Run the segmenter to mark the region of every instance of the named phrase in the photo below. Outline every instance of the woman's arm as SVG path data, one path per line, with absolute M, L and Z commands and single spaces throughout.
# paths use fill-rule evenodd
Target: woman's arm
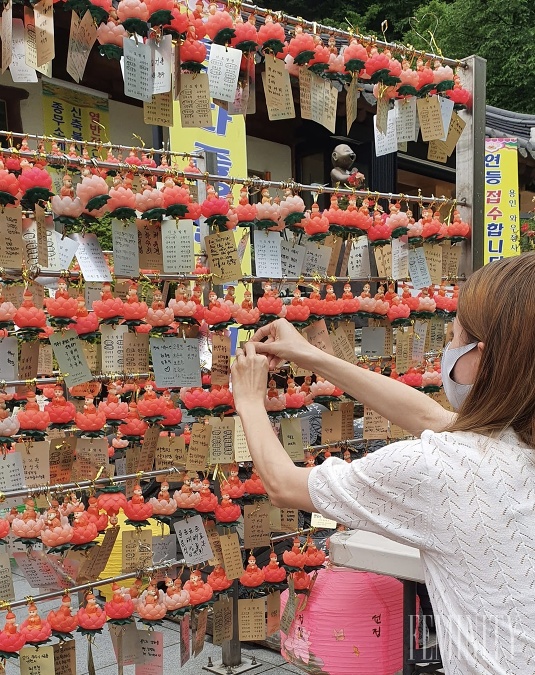
M 426 428 L 437 432 L 445 430 L 453 420 L 455 414 L 446 410 L 438 403 L 429 397 L 400 382 L 369 370 L 348 363 L 324 352 L 313 346 L 285 320 L 280 319 L 259 329 L 252 339 L 257 353 L 268 355 L 270 370 L 274 369 L 283 361 L 293 362 L 301 367 L 319 374 L 355 398 L 364 405 L 371 408 L 414 436 L 419 436 Z M 260 341 L 267 338 L 265 342 Z

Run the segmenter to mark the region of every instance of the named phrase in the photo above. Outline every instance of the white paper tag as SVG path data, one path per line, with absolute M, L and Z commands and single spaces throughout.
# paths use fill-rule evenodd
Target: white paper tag
M 425 347 L 426 338 L 428 326 L 428 321 L 416 320 L 414 324 L 414 338 L 412 342 L 412 361 L 419 364 L 424 361 Z
M 337 525 L 336 521 L 327 518 L 317 513 L 311 513 L 311 526 L 318 529 L 336 529 Z
M 200 515 L 188 519 L 179 521 L 174 523 L 174 527 L 183 557 L 187 565 L 194 565 L 204 563 L 213 557 L 213 552 L 211 547 Z
M 107 281 L 111 282 L 112 278 L 98 239 L 94 233 L 89 233 L 82 235 L 78 233 L 73 233 L 70 238 L 79 244 L 76 253 L 76 257 L 85 280 L 102 282 Z
M 210 46 L 210 55 L 208 65 L 208 77 L 211 97 L 224 101 L 233 102 L 235 98 L 242 56 L 242 51 L 214 43 Z
M 67 60 L 67 71 L 76 82 L 80 82 L 83 78 L 88 58 L 97 35 L 97 27 L 90 12 L 86 11 L 81 21 L 75 12 L 72 13 Z
M 281 242 L 281 277 L 299 277 L 303 267 L 306 250 L 305 246 L 304 246 L 283 240 Z
M 138 233 L 136 222 L 132 220 L 126 221 L 112 219 L 112 232 L 114 273 L 119 276 L 134 278 L 139 275 L 139 256 Z
M 18 365 L 18 352 L 17 337 L 7 337 L 0 340 L 0 379 L 6 381 L 17 379 Z M 14 393 L 14 387 L 9 387 L 6 391 L 9 393 Z
M 395 100 L 394 105 L 396 123 L 397 141 L 400 143 L 417 140 L 417 123 L 416 98 L 412 97 L 404 99 L 399 99 Z
M 409 252 L 408 240 L 408 236 L 404 236 L 392 239 L 392 278 L 395 280 L 405 280 L 408 276 Z
M 36 70 L 28 65 L 26 61 L 25 34 L 23 19 L 14 18 L 12 22 L 12 47 L 11 62 L 9 67 L 10 73 L 14 83 L 36 83 L 38 80 Z
M 439 100 L 441 112 L 443 127 L 445 131 L 444 135 L 441 140 L 446 141 L 453 111 L 454 107 L 454 102 L 450 99 L 439 95 Z
M 326 275 L 332 251 L 331 248 L 323 245 L 319 245 L 313 242 L 307 242 L 306 247 L 305 256 L 303 265 L 302 274 L 306 276 L 311 276 L 315 274 Z
M 199 343 L 197 338 L 185 338 L 165 337 L 163 338 L 151 338 L 149 341 L 156 383 L 159 388 L 184 387 L 192 387 L 201 386 L 201 381 L 199 351 Z
M 172 39 L 171 35 L 165 35 L 160 38 L 159 43 L 155 40 L 148 40 L 147 43 L 151 49 L 152 94 L 160 94 L 169 92 L 171 88 L 171 68 L 173 61 L 172 54 Z
M 125 95 L 138 100 L 145 101 L 151 101 L 152 97 L 152 52 L 150 44 L 137 43 L 132 39 L 125 37 L 123 40 L 123 63 L 124 91 Z
M 26 63 L 29 67 L 34 69 L 48 77 L 52 77 L 52 60 L 40 66 L 37 65 L 38 60 L 36 31 L 34 11 L 33 11 L 32 7 L 26 6 L 24 8 L 24 27 L 25 57 Z
M 370 260 L 368 240 L 367 236 L 362 236 L 354 240 L 353 239 L 348 262 L 347 274 L 351 279 L 359 278 L 365 278 L 370 276 Z
M 397 152 L 398 141 L 397 139 L 395 109 L 389 109 L 388 114 L 387 129 L 386 134 L 382 134 L 378 131 L 376 121 L 376 116 L 374 116 L 374 129 L 375 149 L 375 153 L 377 157 Z
M 43 67 L 46 64 L 51 63 L 55 56 L 54 39 L 53 0 L 42 0 L 34 5 L 35 33 L 37 60 L 37 68 Z
M 164 218 L 161 227 L 163 259 L 163 269 L 164 273 L 178 274 L 188 274 L 192 272 L 195 266 L 194 253 L 194 235 L 195 229 L 193 221 L 189 219 L 184 219 L 177 220 L 170 218 Z
M 5 455 L 0 462 L 0 483 L 3 491 L 16 490 L 22 488 L 25 484 L 23 464 L 20 453 L 16 452 L 12 452 Z M 21 502 L 20 498 L 15 497 L 8 498 L 3 502 L 2 506 L 6 508 L 10 508 L 17 505 Z
M 103 324 L 100 326 L 101 340 L 102 368 L 102 372 L 109 373 L 124 372 L 124 349 L 123 344 L 124 336 L 128 331 L 128 326 L 121 325 L 113 326 Z
M 423 246 L 416 248 L 411 248 L 409 251 L 409 274 L 415 289 L 420 289 L 431 286 L 432 282 L 424 252 Z
M 4 7 L 0 20 L 1 26 L 0 38 L 2 43 L 1 62 L 1 73 L 4 73 L 6 69 L 10 66 L 12 59 L 12 4 L 11 0 L 8 0 L 8 2 Z
M 77 333 L 74 330 L 70 329 L 66 331 L 52 334 L 49 339 L 54 351 L 54 355 L 59 365 L 60 371 L 64 379 L 67 386 L 71 387 L 85 383 L 93 379 L 80 343 Z
M 282 277 L 281 244 L 282 240 L 279 232 L 275 231 L 272 232 L 255 230 L 254 236 L 256 271 L 257 277 L 278 278 Z

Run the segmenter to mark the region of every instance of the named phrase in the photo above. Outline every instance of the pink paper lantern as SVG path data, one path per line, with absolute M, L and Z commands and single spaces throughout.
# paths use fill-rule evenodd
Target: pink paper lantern
M 288 662 L 313 675 L 392 675 L 402 669 L 403 653 L 402 639 L 403 625 L 403 588 L 401 582 L 390 577 L 336 567 L 320 570 L 304 611 L 296 614 L 288 635 L 281 632 L 281 654 Z M 288 597 L 288 590 L 281 595 L 281 616 Z

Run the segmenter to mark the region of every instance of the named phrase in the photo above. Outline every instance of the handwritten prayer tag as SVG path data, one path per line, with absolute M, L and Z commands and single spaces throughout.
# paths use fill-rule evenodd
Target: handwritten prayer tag
M 186 274 L 190 273 L 193 269 L 195 265 L 194 254 L 194 224 L 192 220 L 188 219 L 164 219 L 161 226 L 163 255 L 163 270 L 165 273 Z
M 4 5 L 0 21 L 1 28 L 0 39 L 2 44 L 1 59 L 1 68 L 0 72 L 3 73 L 10 65 L 12 61 L 12 4 L 11 0 L 8 0 L 7 4 Z
M 54 662 L 54 650 L 53 646 L 28 646 L 20 650 L 20 675 L 55 675 Z
M 171 87 L 171 75 L 172 53 L 173 48 L 171 35 L 163 35 L 157 40 L 152 39 L 148 40 L 151 50 L 151 66 L 152 88 L 152 94 L 155 95 L 170 93 Z
M 240 577 L 244 571 L 241 550 L 238 536 L 236 532 L 231 532 L 230 534 L 222 535 L 220 536 L 220 540 L 222 553 L 226 575 L 230 579 L 236 579 Z
M 357 107 L 359 94 L 358 81 L 358 77 L 352 77 L 351 83 L 347 89 L 346 98 L 346 129 L 348 136 L 354 122 L 357 117 Z
M 181 119 L 181 126 L 184 128 L 197 128 L 212 126 L 212 118 L 211 103 L 208 76 L 206 73 L 181 73 L 181 88 L 179 96 Z
M 386 419 L 370 408 L 364 406 L 364 413 L 363 438 L 367 440 L 372 440 L 386 439 L 388 436 L 388 423 Z
M 205 244 L 209 262 L 210 269 L 214 278 L 214 283 L 227 283 L 242 278 L 242 273 L 233 232 L 228 231 L 224 232 L 219 232 L 205 237 Z
M 22 211 L 20 207 L 12 207 L 8 206 L 0 212 L 0 267 L 21 267 L 23 254 L 22 223 Z
M 157 94 L 152 95 L 151 101 L 143 101 L 143 110 L 144 124 L 151 125 L 167 127 L 172 127 L 174 123 L 174 111 L 172 94 L 170 91 L 165 93 Z
M 88 58 L 97 35 L 97 27 L 90 11 L 86 11 L 81 20 L 74 11 L 72 14 L 71 21 L 71 28 L 69 38 L 69 45 L 67 57 L 67 71 L 76 82 L 80 82 L 83 78 Z
M 186 469 L 193 471 L 203 471 L 206 469 L 212 431 L 212 426 L 209 424 L 193 423 L 191 430 L 191 436 L 186 463 Z
M 434 140 L 441 140 L 444 136 L 444 127 L 442 117 L 441 108 L 438 96 L 435 95 L 417 99 L 417 108 L 422 137 L 422 141 L 427 142 Z
M 362 236 L 352 241 L 352 242 L 347 263 L 347 273 L 350 278 L 364 278 L 370 276 L 370 260 L 368 239 L 366 236 Z
M 227 385 L 229 382 L 230 366 L 230 352 L 231 350 L 230 337 L 214 333 L 212 336 L 212 354 L 211 383 L 214 385 Z
M 133 40 L 128 37 L 123 37 L 123 65 L 124 91 L 125 95 L 138 100 L 145 101 L 150 101 L 153 93 L 152 88 L 152 52 L 150 44 L 144 44 L 143 42 Z
M 214 417 L 210 417 L 211 433 L 209 451 L 209 463 L 212 465 L 221 464 L 229 464 L 233 462 L 234 458 L 234 418 L 228 418 L 222 419 Z
M 398 143 L 412 141 L 416 141 L 418 130 L 417 128 L 416 97 L 410 97 L 408 98 L 395 100 L 394 104 L 396 125 L 396 130 Z
M 271 278 L 282 278 L 281 244 L 282 240 L 279 232 L 275 232 L 255 230 L 254 236 L 256 271 L 257 276 Z
M 53 0 L 42 0 L 34 5 L 35 33 L 35 37 L 37 56 L 37 67 L 40 67 L 52 61 L 55 55 L 54 34 Z
M 232 638 L 233 616 L 233 606 L 231 601 L 227 598 L 220 598 L 213 604 L 213 645 L 222 645 L 223 642 Z
M 238 83 L 242 53 L 240 50 L 213 43 L 210 48 L 210 53 L 207 72 L 208 72 L 209 87 L 212 98 L 216 98 L 224 101 L 233 102 L 235 99 L 236 90 Z
M 387 111 L 387 123 L 384 132 L 382 134 L 377 125 L 377 114 L 374 118 L 374 129 L 375 153 L 377 157 L 397 152 L 398 148 L 398 144 L 396 127 L 395 108 Z
M 255 599 L 238 599 L 239 637 L 239 641 L 251 641 L 264 640 L 266 636 L 265 605 L 265 598 L 259 598 Z
M 162 338 L 150 338 L 149 343 L 156 383 L 159 388 L 190 387 L 200 386 L 201 382 L 198 340 L 194 338 L 184 338 L 164 337 Z
M 10 73 L 14 83 L 34 83 L 38 81 L 37 74 L 34 68 L 26 62 L 25 33 L 25 27 L 22 19 L 16 18 L 12 20 L 11 47 L 11 62 L 9 66 Z M 7 26 L 2 25 L 2 55 L 7 48 L 8 42 L 4 40 L 4 29 L 7 34 Z
M 70 387 L 83 384 L 92 380 L 92 375 L 80 345 L 80 340 L 77 334 L 74 330 L 70 329 L 66 331 L 53 333 L 49 338 L 62 375 L 67 386 Z
M 84 235 L 76 233 L 71 235 L 71 239 L 78 243 L 78 247 L 76 250 L 76 256 L 85 281 L 112 282 L 111 274 L 97 237 L 94 233 L 88 233 Z
M 201 516 L 199 515 L 191 518 L 174 523 L 174 527 L 180 548 L 186 564 L 193 565 L 204 563 L 213 557 L 213 553 L 208 540 Z
M 291 459 L 295 462 L 304 462 L 304 450 L 301 427 L 301 420 L 298 418 L 292 417 L 294 418 L 285 418 L 281 419 L 281 430 L 282 444 Z
M 124 573 L 134 571 L 143 568 L 152 561 L 152 531 L 145 529 L 138 531 L 124 531 L 122 534 L 122 570 Z
M 136 277 L 139 273 L 139 260 L 138 233 L 135 221 L 121 221 L 113 218 L 112 223 L 112 237 L 114 256 L 113 255 L 114 270 L 115 274 L 126 277 Z
M 427 288 L 432 284 L 432 280 L 429 271 L 423 246 L 415 248 L 410 248 L 409 253 L 409 274 L 414 287 L 417 289 Z

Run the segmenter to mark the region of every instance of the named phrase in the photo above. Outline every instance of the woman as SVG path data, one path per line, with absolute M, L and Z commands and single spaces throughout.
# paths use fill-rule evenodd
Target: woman
M 524 675 L 535 673 L 535 387 L 534 330 L 535 318 L 535 252 L 489 264 L 472 275 L 461 290 L 453 340 L 444 351 L 442 373 L 446 394 L 458 413 L 447 412 L 433 400 L 399 382 L 339 360 L 310 344 L 283 319 L 261 328 L 236 359 L 232 371 L 234 398 L 254 461 L 274 505 L 318 512 L 352 528 L 368 530 L 419 548 L 437 624 L 437 632 L 447 675 Z M 350 464 L 332 457 L 316 468 L 296 468 L 273 433 L 263 406 L 267 377 L 283 361 L 290 361 L 323 376 L 419 439 L 395 443 Z

